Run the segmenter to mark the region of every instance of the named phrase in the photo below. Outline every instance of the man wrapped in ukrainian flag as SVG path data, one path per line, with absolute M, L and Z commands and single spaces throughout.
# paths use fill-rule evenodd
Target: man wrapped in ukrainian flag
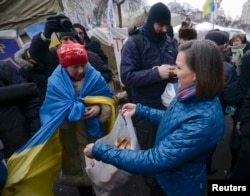
M 115 119 L 115 108 L 116 102 L 107 84 L 99 72 L 94 69 L 88 61 L 88 57 L 83 45 L 76 43 L 70 42 L 61 45 L 57 52 L 60 64 L 51 75 L 48 81 L 46 97 L 40 110 L 41 128 L 30 140 L 15 153 L 10 158 L 7 163 L 8 171 L 8 179 L 6 184 L 2 193 L 4 196 L 17 195 L 47 195 L 45 196 L 53 195 L 53 186 L 60 169 L 63 169 L 60 175 L 62 182 L 77 186 L 79 191 L 84 190 L 84 191 L 91 190 L 91 183 L 85 171 L 85 160 L 82 152 L 87 143 L 92 142 L 106 134 L 111 130 Z

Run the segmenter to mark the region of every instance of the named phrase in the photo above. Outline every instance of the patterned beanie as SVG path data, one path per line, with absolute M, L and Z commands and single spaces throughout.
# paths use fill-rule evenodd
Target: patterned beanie
M 84 46 L 78 43 L 69 42 L 67 43 L 62 43 L 60 47 L 57 51 L 58 59 L 59 57 L 59 62 L 63 68 L 64 67 L 65 67 L 78 64 L 84 64 L 88 62 L 88 58 L 86 50 L 85 50 Z

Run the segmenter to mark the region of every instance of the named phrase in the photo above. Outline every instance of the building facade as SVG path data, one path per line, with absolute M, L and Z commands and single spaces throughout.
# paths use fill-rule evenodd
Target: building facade
M 245 25 L 250 27 L 250 0 L 249 0 L 243 4 L 242 11 L 241 20 L 241 24 Z

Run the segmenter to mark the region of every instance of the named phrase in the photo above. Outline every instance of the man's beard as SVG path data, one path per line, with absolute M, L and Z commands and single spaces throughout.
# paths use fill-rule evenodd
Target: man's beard
M 167 33 L 165 32 L 159 32 L 161 33 L 155 33 L 158 35 L 156 36 L 157 38 L 158 39 L 162 41 L 165 37 Z
M 162 32 L 156 33 L 158 32 L 153 32 L 153 40 L 157 43 L 159 43 L 164 40 L 165 36 L 166 36 L 166 32 Z
M 153 27 L 154 26 L 150 26 L 149 28 L 152 38 L 154 42 L 159 43 L 164 40 L 165 36 L 166 36 L 167 32 L 156 32 Z

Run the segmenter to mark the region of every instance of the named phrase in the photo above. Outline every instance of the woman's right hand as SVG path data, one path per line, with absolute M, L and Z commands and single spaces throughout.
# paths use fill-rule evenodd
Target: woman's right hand
M 130 103 L 126 103 L 128 104 L 124 104 L 122 108 L 120 109 L 119 113 L 122 115 L 124 115 L 125 112 L 128 112 L 129 115 L 132 116 L 135 114 L 136 104 Z

